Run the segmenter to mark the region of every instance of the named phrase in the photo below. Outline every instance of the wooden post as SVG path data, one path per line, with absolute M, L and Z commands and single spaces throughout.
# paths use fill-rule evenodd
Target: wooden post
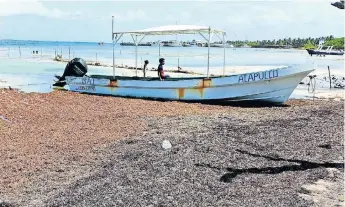
M 330 67 L 328 66 L 329 80 L 330 88 L 331 90 L 331 78 L 330 71 Z
M 19 49 L 20 59 L 21 57 L 21 49 L 19 44 Z
M 179 64 L 179 57 L 178 60 L 178 71 L 180 70 L 179 67 L 180 69 Z

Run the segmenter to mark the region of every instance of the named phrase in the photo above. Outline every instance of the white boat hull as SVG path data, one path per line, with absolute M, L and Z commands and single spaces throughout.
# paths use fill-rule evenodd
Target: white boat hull
M 165 44 L 162 46 L 167 47 L 182 47 L 182 45 L 180 44 Z
M 226 47 L 224 48 L 233 48 L 233 45 L 224 44 L 226 45 L 224 47 L 223 44 L 210 44 L 210 47 L 215 47 L 222 48 Z
M 155 79 L 146 79 L 131 77 L 117 77 L 114 81 L 110 76 L 106 77 L 103 76 L 80 77 L 66 77 L 66 81 L 69 86 L 69 90 L 77 92 L 96 94 L 112 95 L 117 96 L 143 98 L 172 100 L 189 101 L 204 101 L 221 100 L 244 101 L 265 101 L 280 104 L 286 102 L 293 91 L 303 78 L 314 70 L 302 70 L 295 67 L 287 67 L 285 68 L 275 69 L 258 72 L 219 77 L 203 78 L 191 78 L 181 79 L 175 78 L 162 81 Z

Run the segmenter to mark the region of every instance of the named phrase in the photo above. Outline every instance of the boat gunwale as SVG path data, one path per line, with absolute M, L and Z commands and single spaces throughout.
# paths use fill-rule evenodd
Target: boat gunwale
M 223 78 L 227 78 L 235 76 L 243 75 L 260 72 L 264 72 L 274 70 L 284 70 L 292 68 L 294 66 L 285 66 L 287 67 L 275 68 L 274 68 L 266 70 L 254 71 L 247 73 L 243 73 L 227 75 L 220 75 L 207 77 L 207 76 L 184 77 L 170 77 L 164 80 L 165 81 L 175 81 L 186 80 L 190 80 L 197 79 L 195 80 L 204 79 L 210 79 Z M 114 76 L 116 77 L 109 75 L 99 75 L 96 74 L 92 75 L 86 75 L 85 77 L 93 78 L 98 79 L 108 79 L 113 81 L 122 80 L 128 80 L 149 81 L 160 81 L 159 77 L 149 77 L 129 76 Z M 99 78 L 94 76 L 98 76 L 101 78 Z M 311 71 L 314 70 L 316 69 L 311 69 Z M 74 76 L 69 76 L 72 77 Z

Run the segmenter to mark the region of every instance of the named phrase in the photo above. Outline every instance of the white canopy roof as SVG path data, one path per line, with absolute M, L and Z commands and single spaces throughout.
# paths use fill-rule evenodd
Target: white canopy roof
M 143 35 L 162 35 L 183 34 L 193 34 L 208 33 L 210 28 L 205 26 L 187 25 L 166 25 L 168 26 L 163 26 L 134 31 L 124 32 L 114 32 L 114 34 L 124 34 Z M 221 34 L 225 33 L 224 31 L 220 30 L 212 29 L 211 27 L 211 32 Z

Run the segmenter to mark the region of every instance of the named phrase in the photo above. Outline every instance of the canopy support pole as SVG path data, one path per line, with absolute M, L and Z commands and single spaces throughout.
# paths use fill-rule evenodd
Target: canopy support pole
M 115 71 L 116 67 L 115 66 L 115 46 L 120 39 L 123 35 L 122 33 L 119 37 L 117 33 L 114 39 L 114 32 L 113 35 L 113 77 L 115 80 Z
M 158 41 L 159 47 L 159 58 L 161 58 L 160 48 L 161 46 L 161 41 Z
M 219 33 L 215 33 L 218 38 L 218 39 L 222 41 L 222 37 L 221 39 L 220 36 L 217 34 Z M 222 33 L 223 35 L 225 34 L 223 33 Z
M 207 42 L 208 40 L 200 31 L 199 33 Z
M 136 76 L 138 76 L 137 71 L 137 58 L 138 48 L 137 35 L 135 37 L 135 62 L 136 72 Z
M 210 58 L 210 49 L 211 35 L 211 30 L 209 26 L 209 28 L 208 35 L 209 33 L 208 40 L 208 57 L 207 72 L 207 78 L 209 78 L 209 72 Z
M 138 43 L 138 44 L 143 40 L 146 35 L 143 35 L 143 36 Z
M 113 48 L 112 47 L 113 51 L 113 77 L 115 80 L 115 50 L 114 46 L 115 48 L 114 37 L 114 32 L 113 34 L 114 30 L 113 31 L 114 27 L 114 16 L 112 16 L 112 38 L 113 46 L 112 44 Z
M 112 16 L 112 45 L 113 49 L 112 47 L 113 57 L 113 79 L 115 79 L 115 72 L 116 68 L 115 63 L 115 44 L 117 44 L 117 43 L 123 35 L 124 34 L 120 34 L 119 37 L 117 33 L 115 37 L 114 32 L 114 16 Z
M 223 33 L 223 48 L 224 52 L 223 57 L 223 76 L 225 76 L 225 72 L 226 58 L 226 54 L 225 39 L 225 35 L 227 34 Z
M 143 36 L 138 43 L 138 35 L 135 35 L 135 39 L 134 40 L 133 34 L 131 35 L 133 40 L 135 44 L 135 64 L 136 72 L 136 76 L 138 76 L 137 67 L 138 69 L 137 65 L 138 45 L 144 38 L 146 35 L 143 35 Z

